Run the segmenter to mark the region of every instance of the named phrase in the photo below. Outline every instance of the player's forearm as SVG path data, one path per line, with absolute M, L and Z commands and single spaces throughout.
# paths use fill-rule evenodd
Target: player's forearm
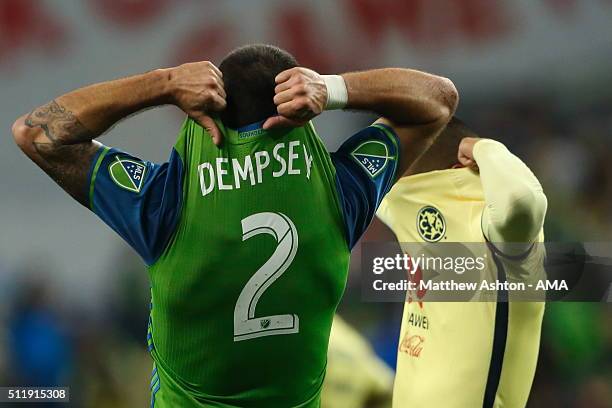
M 448 120 L 453 114 L 458 102 L 458 93 L 453 83 L 448 79 L 416 70 L 396 68 L 387 68 L 360 72 L 342 74 L 348 90 L 348 100 L 347 109 L 366 110 L 375 112 L 400 126 L 416 126 Z
M 209 131 L 216 143 L 220 143 L 220 133 L 209 113 L 223 110 L 226 104 L 221 71 L 207 60 L 159 70 L 123 79 L 96 84 L 65 94 L 17 119 L 13 125 L 12 131 L 15 141 L 22 151 L 66 191 L 84 205 L 90 204 L 88 199 L 89 183 L 88 176 L 94 159 L 101 144 L 93 140 L 121 119 L 148 107 L 169 103 L 177 106 Z
M 483 225 L 488 238 L 494 242 L 510 242 L 530 244 L 536 239 L 543 225 L 547 207 L 547 199 L 538 180 L 526 165 L 517 157 L 507 150 L 503 144 L 489 139 L 484 139 L 477 142 L 474 146 L 474 158 L 480 170 L 480 176 L 487 206 L 483 219 Z
M 46 137 L 58 145 L 70 145 L 90 141 L 103 133 L 117 122 L 128 116 L 146 108 L 163 104 L 169 102 L 169 95 L 168 76 L 163 69 L 126 78 L 92 85 L 73 91 L 61 96 L 46 104 L 35 109 L 29 114 L 21 118 L 25 127 L 35 130 L 44 132 Z M 37 132 L 29 132 L 33 137 Z

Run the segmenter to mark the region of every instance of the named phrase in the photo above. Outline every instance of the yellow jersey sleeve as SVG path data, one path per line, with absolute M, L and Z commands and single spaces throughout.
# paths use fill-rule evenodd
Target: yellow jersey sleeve
M 540 183 L 525 163 L 507 149 L 502 143 L 489 139 L 482 139 L 475 144 L 473 154 L 480 171 L 480 177 L 485 199 L 485 206 L 482 218 L 482 224 L 483 232 L 489 241 L 503 247 L 498 249 L 504 253 L 514 255 L 525 252 L 536 239 L 543 226 L 547 205 L 547 200 Z M 513 243 L 505 246 L 504 243 Z

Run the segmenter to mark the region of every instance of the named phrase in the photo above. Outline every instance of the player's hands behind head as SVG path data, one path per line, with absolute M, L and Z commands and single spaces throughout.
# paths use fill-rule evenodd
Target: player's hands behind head
M 170 92 L 173 103 L 208 131 L 216 145 L 220 145 L 222 138 L 222 134 L 209 114 L 221 111 L 226 108 L 226 95 L 221 72 L 215 65 L 208 61 L 188 63 L 167 70 L 169 75 Z
M 212 62 L 205 61 L 185 64 L 167 70 L 169 74 L 170 92 L 173 103 L 201 125 L 208 130 L 216 145 L 220 145 L 222 141 L 222 134 L 211 117 L 210 113 L 219 112 L 226 108 L 226 95 L 220 70 Z M 279 115 L 268 118 L 262 126 L 266 129 L 281 127 L 297 127 L 303 125 L 323 111 L 327 102 L 327 87 L 321 75 L 312 70 L 300 67 L 295 67 L 280 73 L 276 78 L 276 82 L 274 102 Z
M 297 127 L 303 125 L 323 111 L 327 101 L 327 87 L 321 75 L 314 71 L 306 68 L 296 67 L 288 70 L 284 71 L 277 75 L 276 82 L 274 102 L 277 107 L 278 116 L 274 116 L 267 119 L 263 125 L 264 129 L 268 129 L 278 127 Z
M 473 155 L 474 145 L 481 139 L 472 137 L 466 137 L 461 140 L 458 151 L 458 160 L 460 164 L 466 167 L 477 168 L 477 164 L 475 160 Z

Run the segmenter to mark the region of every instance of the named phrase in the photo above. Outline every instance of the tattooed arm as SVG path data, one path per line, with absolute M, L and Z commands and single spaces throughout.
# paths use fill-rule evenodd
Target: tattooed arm
M 16 142 L 26 155 L 40 167 L 67 192 L 83 205 L 88 206 L 88 174 L 94 156 L 101 145 L 94 140 L 120 120 L 143 109 L 165 104 L 174 104 L 209 130 L 216 142 L 220 139 L 219 131 L 206 112 L 217 111 L 225 107 L 225 94 L 220 72 L 211 62 L 196 62 L 173 68 L 157 70 L 127 78 L 96 84 L 67 93 L 21 117 L 14 123 L 12 131 Z

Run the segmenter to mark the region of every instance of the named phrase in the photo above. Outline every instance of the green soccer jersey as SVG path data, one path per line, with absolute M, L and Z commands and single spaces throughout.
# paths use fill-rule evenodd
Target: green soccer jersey
M 350 250 L 370 222 L 379 203 L 393 182 L 398 158 L 397 138 L 387 126 L 371 126 L 353 136 L 335 153 L 328 153 L 311 124 L 295 129 L 264 131 L 258 123 L 235 131 L 218 123 L 225 137 L 223 147 L 217 148 L 203 128 L 189 118 L 184 124 L 168 162 L 160 165 L 146 162 L 115 149 L 102 148 L 91 170 L 90 208 L 124 238 L 147 262 L 151 285 L 151 309 L 147 342 L 154 361 L 151 407 L 318 407 L 320 390 L 325 373 L 327 347 L 332 318 L 345 286 Z

